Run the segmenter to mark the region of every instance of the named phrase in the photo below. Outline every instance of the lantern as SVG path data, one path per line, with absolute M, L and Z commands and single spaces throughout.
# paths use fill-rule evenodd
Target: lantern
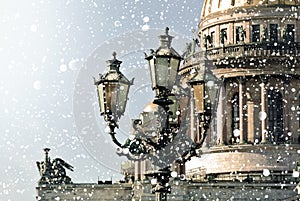
M 146 61 L 147 59 L 149 63 L 152 85 L 152 89 L 158 91 L 157 96 L 158 97 L 171 92 L 174 85 L 176 81 L 178 69 L 179 69 L 180 62 L 182 58 L 171 46 L 172 39 L 173 37 L 168 34 L 169 28 L 167 27 L 165 31 L 165 35 L 159 36 L 160 40 L 160 47 L 155 51 L 152 50 L 150 55 L 145 57 Z
M 100 110 L 100 115 L 111 115 L 114 120 L 117 121 L 124 114 L 127 101 L 128 94 L 130 86 L 133 84 L 133 78 L 131 82 L 119 71 L 120 65 L 123 62 L 116 59 L 116 54 L 114 51 L 113 55 L 113 59 L 107 61 L 108 65 L 108 72 L 105 74 L 100 76 L 99 80 L 95 81 L 95 85 L 97 86 L 98 98 Z
M 205 65 L 201 65 L 197 71 L 197 73 L 194 77 L 190 82 L 191 87 L 192 86 L 193 90 L 195 109 L 196 113 L 201 114 L 205 114 L 206 118 L 210 118 L 211 114 L 216 110 L 216 108 L 218 101 L 218 97 L 220 90 L 219 91 L 220 88 L 218 80 L 215 76 L 211 70 L 204 66 L 208 65 L 207 64 Z

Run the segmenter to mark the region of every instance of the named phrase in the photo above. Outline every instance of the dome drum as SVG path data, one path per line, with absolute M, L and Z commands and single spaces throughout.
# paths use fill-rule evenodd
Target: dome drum
M 291 173 L 296 167 L 300 146 L 300 123 L 299 119 L 300 109 L 300 86 L 299 82 L 300 74 L 299 60 L 300 56 L 300 25 L 299 18 L 300 2 L 296 0 L 233 0 L 229 1 L 221 0 L 205 0 L 198 32 L 201 50 L 186 58 L 184 63 L 179 72 L 183 79 L 188 79 L 191 72 L 201 72 L 201 66 L 210 63 L 212 73 L 222 81 L 216 114 L 208 133 L 205 143 L 205 149 L 202 156 L 197 159 L 195 170 L 190 162 L 187 166 L 187 172 L 200 174 L 205 173 L 207 179 L 214 176 L 214 181 L 233 178 L 231 175 L 243 174 L 242 182 L 249 175 L 258 181 L 262 176 L 263 169 L 268 169 L 274 177 L 266 177 L 265 180 L 274 181 L 285 173 L 285 177 L 291 177 Z M 194 128 L 199 124 L 194 120 Z M 281 161 L 276 159 L 285 157 Z

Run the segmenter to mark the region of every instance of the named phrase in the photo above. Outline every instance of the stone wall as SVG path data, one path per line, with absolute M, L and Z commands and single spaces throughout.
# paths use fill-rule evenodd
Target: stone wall
M 297 197 L 297 192 L 295 191 L 296 183 L 291 182 L 286 184 L 274 183 L 249 183 L 233 182 L 205 183 L 194 183 L 186 181 L 175 180 L 170 183 L 173 191 L 168 196 L 168 200 L 175 201 L 199 201 L 203 200 L 207 201 L 214 200 L 224 201 L 233 200 L 273 200 L 292 200 Z M 76 200 L 103 201 L 111 201 L 115 200 L 120 201 L 127 201 L 131 200 L 138 201 L 148 201 L 155 200 L 155 196 L 151 191 L 151 185 L 148 181 L 143 183 L 137 182 L 134 191 L 132 190 L 131 185 L 125 184 L 102 185 L 92 184 L 81 184 L 65 185 L 57 186 L 59 185 L 41 186 L 36 188 L 38 195 L 36 200 L 43 201 L 72 201 Z
M 132 184 L 110 184 L 112 185 L 104 184 L 91 184 L 85 183 L 87 184 L 79 184 L 57 185 L 44 185 L 36 187 L 37 195 L 36 200 L 41 201 L 72 201 L 76 200 L 91 201 L 112 201 L 116 200 L 121 201 L 130 201 L 132 197 Z

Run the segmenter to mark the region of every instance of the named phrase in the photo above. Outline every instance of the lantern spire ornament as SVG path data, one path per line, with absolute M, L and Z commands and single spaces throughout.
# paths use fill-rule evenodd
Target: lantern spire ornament
M 119 71 L 120 65 L 122 62 L 123 61 L 120 61 L 116 58 L 117 54 L 118 53 L 114 52 L 112 53 L 113 59 L 111 60 L 107 60 L 106 62 L 108 65 L 108 71 L 114 70 L 115 71 Z
M 169 35 L 169 29 L 167 26 L 165 29 L 165 35 L 161 35 L 159 36 L 160 42 L 160 47 L 170 48 L 171 46 L 172 39 L 175 37 Z

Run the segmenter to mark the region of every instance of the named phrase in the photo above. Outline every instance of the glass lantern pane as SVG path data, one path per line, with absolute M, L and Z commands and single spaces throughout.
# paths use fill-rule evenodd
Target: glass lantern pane
M 127 101 L 127 97 L 129 88 L 129 84 L 127 83 L 119 83 L 118 86 L 117 94 L 118 98 L 117 103 L 117 111 L 119 116 L 123 115 L 123 113 L 124 113 Z
M 156 75 L 154 58 L 153 57 L 150 61 L 149 59 L 149 63 L 151 78 L 152 84 L 152 88 L 155 88 L 157 84 L 156 82 L 156 78 L 155 75 Z
M 215 108 L 216 110 L 215 105 L 217 104 L 218 100 L 219 87 L 218 86 L 214 81 L 208 81 L 205 88 L 207 99 L 206 97 L 208 104 L 208 105 L 212 111 L 212 113 Z
M 170 62 L 169 73 L 169 81 L 168 86 L 169 84 L 168 88 L 171 90 L 176 81 L 176 78 L 179 66 L 179 60 L 175 58 L 171 58 Z
M 165 57 L 157 57 L 156 62 L 157 62 L 156 69 L 156 73 L 157 85 L 160 86 L 164 87 L 168 87 L 168 82 L 169 62 L 169 58 Z
M 196 112 L 199 113 L 204 113 L 204 85 L 200 83 L 196 85 L 193 85 L 194 92 L 194 96 Z
M 98 96 L 99 102 L 100 113 L 102 116 L 105 112 L 105 105 L 106 103 L 104 97 L 104 86 L 103 84 L 99 84 L 97 87 Z
M 117 83 L 107 83 L 105 89 L 105 96 L 107 105 L 106 110 L 110 110 L 114 115 L 116 113 L 116 109 L 117 93 L 116 91 L 117 87 Z

